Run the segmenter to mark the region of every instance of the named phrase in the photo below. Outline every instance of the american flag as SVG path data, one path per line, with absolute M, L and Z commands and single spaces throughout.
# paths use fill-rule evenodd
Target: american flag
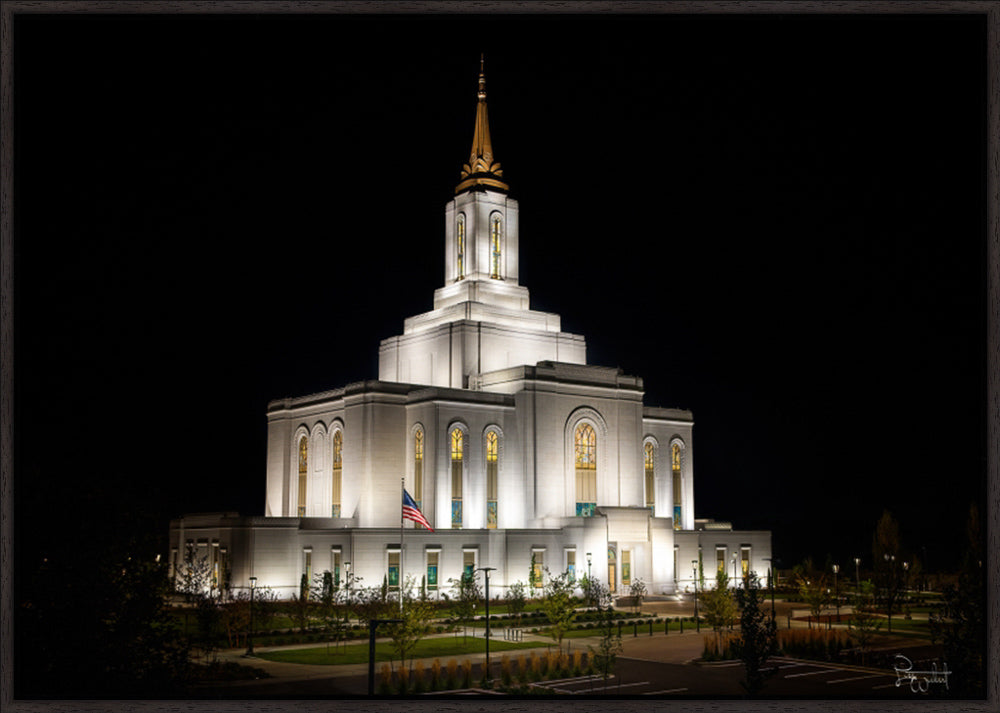
M 403 518 L 411 520 L 422 525 L 432 532 L 434 531 L 408 492 L 404 488 L 403 493 L 402 512 Z

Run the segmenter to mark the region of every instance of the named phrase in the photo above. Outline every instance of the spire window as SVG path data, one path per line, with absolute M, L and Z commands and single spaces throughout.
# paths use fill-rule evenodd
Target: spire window
M 463 434 L 462 429 L 455 427 L 450 434 L 451 445 L 452 481 L 452 516 L 451 520 L 453 528 L 462 528 L 462 522 L 463 448 Z
M 655 450 L 652 442 L 647 442 L 644 447 L 645 481 L 645 506 L 651 510 L 655 510 Z
M 497 502 L 498 478 L 498 451 L 499 439 L 496 431 L 491 430 L 487 433 L 486 444 L 486 460 L 487 466 L 486 479 L 487 501 L 487 529 L 496 529 L 498 514 Z
M 674 530 L 682 530 L 682 521 L 681 466 L 681 447 L 677 442 L 671 445 L 671 464 L 672 478 L 673 500 L 673 524 Z
M 465 218 L 464 214 L 459 214 L 456 227 L 456 255 L 457 281 L 465 278 Z
M 414 489 L 413 496 L 418 508 L 422 510 L 423 460 L 424 454 L 424 437 L 423 430 L 419 429 L 414 434 Z M 424 527 L 419 523 L 415 523 L 416 528 L 421 529 Z
M 502 223 L 502 219 L 500 215 L 494 214 L 491 220 L 490 257 L 491 272 L 489 276 L 493 279 L 501 279 L 501 267 Z

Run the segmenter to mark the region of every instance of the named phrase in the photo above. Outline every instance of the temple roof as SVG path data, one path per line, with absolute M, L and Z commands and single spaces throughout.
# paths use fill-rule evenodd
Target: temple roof
M 456 193 L 479 186 L 507 191 L 510 187 L 501 180 L 503 174 L 499 163 L 494 160 L 489 128 L 485 86 L 484 59 L 481 55 L 481 63 L 478 88 L 478 99 L 472 148 L 468 162 L 463 165 L 460 176 L 462 180 L 455 188 Z

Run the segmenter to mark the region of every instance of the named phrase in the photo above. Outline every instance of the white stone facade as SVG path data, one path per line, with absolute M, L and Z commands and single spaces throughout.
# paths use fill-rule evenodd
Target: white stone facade
M 348 563 L 364 585 L 378 585 L 389 574 L 390 558 L 400 557 L 402 574 L 439 592 L 471 565 L 495 567 L 490 583 L 499 590 L 517 581 L 528 582 L 532 558 L 555 573 L 570 569 L 578 576 L 588 571 L 621 593 L 637 578 L 655 595 L 692 589 L 692 564 L 701 549 L 706 580 L 713 581 L 720 550 L 730 576 L 733 553 L 739 567 L 766 574 L 771 533 L 734 531 L 695 520 L 692 414 L 688 411 L 643 406 L 643 381 L 613 368 L 587 365 L 585 338 L 561 331 L 559 315 L 530 310 L 528 290 L 519 284 L 518 203 L 502 190 L 475 185 L 460 192 L 445 208 L 444 285 L 434 292 L 434 310 L 405 320 L 403 334 L 382 341 L 377 379 L 307 396 L 274 400 L 268 406 L 267 478 L 264 517 L 243 517 L 230 513 L 185 516 L 171 522 L 171 558 L 179 565 L 188 544 L 214 559 L 233 587 L 247 586 L 250 577 L 288 597 L 297 590 L 303 572 L 331 570 L 343 578 Z M 420 530 L 408 520 L 401 532 L 401 490 L 404 484 L 435 531 Z M 589 470 L 577 471 L 577 430 L 586 425 L 594 432 Z M 453 464 L 456 442 L 461 448 L 460 469 Z M 491 467 L 495 481 L 495 498 L 488 493 Z M 488 464 L 490 442 L 495 442 L 495 459 Z M 453 518 L 457 501 L 462 517 Z

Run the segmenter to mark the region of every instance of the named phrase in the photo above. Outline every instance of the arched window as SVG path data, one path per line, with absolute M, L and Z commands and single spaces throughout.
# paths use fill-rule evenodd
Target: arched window
M 497 432 L 492 430 L 487 433 L 486 442 L 486 480 L 487 502 L 487 529 L 497 529 L 497 509 L 498 451 L 499 440 Z
M 343 432 L 340 430 L 335 430 L 333 438 L 332 461 L 332 491 L 331 495 L 332 509 L 332 517 L 341 517 L 342 479 L 342 462 Z
M 575 453 L 576 495 L 576 516 L 589 517 L 595 515 L 596 501 L 596 434 L 592 426 L 587 423 L 582 423 L 576 428 L 574 441 Z
M 451 522 L 453 528 L 462 528 L 462 490 L 463 468 L 463 434 L 462 429 L 455 427 L 450 434 L 451 446 L 452 479 L 452 513 Z
M 655 510 L 655 474 L 654 457 L 655 453 L 653 443 L 647 442 L 644 447 L 645 481 L 645 505 L 651 510 Z
M 414 488 L 413 497 L 418 508 L 422 510 L 422 470 L 424 451 L 424 435 L 422 429 L 417 429 L 414 434 Z M 423 527 L 420 523 L 415 523 L 415 527 L 419 529 Z
M 299 517 L 304 517 L 306 513 L 306 490 L 308 470 L 308 437 L 302 436 L 299 441 L 298 456 L 298 488 L 297 511 Z
M 681 476 L 681 447 L 677 442 L 671 445 L 671 462 L 672 478 L 673 500 L 673 526 L 675 530 L 682 530 L 682 525 L 681 521 L 682 515 Z
M 494 279 L 500 279 L 501 275 L 501 255 L 502 233 L 502 220 L 500 215 L 493 215 L 491 221 L 490 259 L 491 269 L 490 277 Z
M 456 226 L 456 255 L 457 279 L 460 280 L 465 277 L 465 218 L 464 214 L 459 214 Z

